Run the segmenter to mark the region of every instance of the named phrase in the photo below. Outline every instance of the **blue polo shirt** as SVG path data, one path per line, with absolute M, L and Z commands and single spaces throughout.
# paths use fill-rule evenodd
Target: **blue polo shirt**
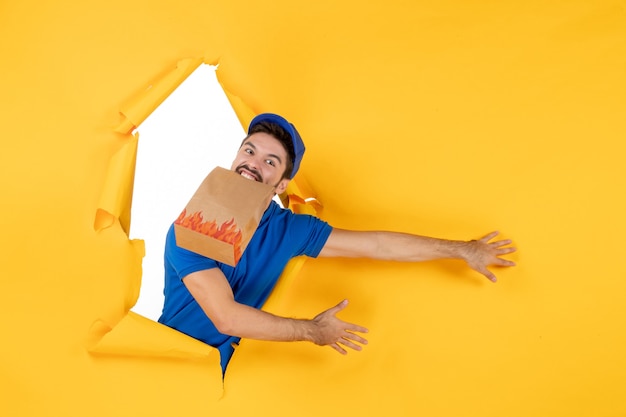
M 219 333 L 213 324 L 183 284 L 182 278 L 194 272 L 218 267 L 224 274 L 233 290 L 235 301 L 260 309 L 265 303 L 287 263 L 291 258 L 302 255 L 317 257 L 327 240 L 332 230 L 331 226 L 317 218 L 309 215 L 296 214 L 272 201 L 263 216 L 258 227 L 236 266 L 233 267 L 176 246 L 175 234 L 173 224 L 169 229 L 166 240 L 164 259 L 165 274 L 164 307 L 159 322 L 219 349 L 223 371 L 234 351 L 231 344 L 239 342 L 239 338 Z

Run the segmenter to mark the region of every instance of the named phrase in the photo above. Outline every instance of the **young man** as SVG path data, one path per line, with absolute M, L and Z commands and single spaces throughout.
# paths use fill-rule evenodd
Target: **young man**
M 295 319 L 276 316 L 260 310 L 289 260 L 295 256 L 354 257 L 413 262 L 450 258 L 465 260 L 470 267 L 495 282 L 497 278 L 486 268 L 491 265 L 514 266 L 513 262 L 499 257 L 514 251 L 508 240 L 490 242 L 498 233 L 491 233 L 479 240 L 467 241 L 452 241 L 401 233 L 373 231 L 352 231 L 333 228 L 325 222 L 312 216 L 296 214 L 281 208 L 275 201 L 269 201 L 261 222 L 236 267 L 226 265 L 176 246 L 173 225 L 168 232 L 165 249 L 165 302 L 160 322 L 202 341 L 219 349 L 224 372 L 240 338 L 276 341 L 309 341 L 319 345 L 328 345 L 344 355 L 347 348 L 358 350 L 368 342 L 360 335 L 367 332 L 366 328 L 337 319 L 336 314 L 347 306 L 346 300 L 311 319 Z M 284 192 L 290 180 L 298 171 L 305 149 L 302 139 L 293 125 L 279 115 L 265 113 L 254 118 L 230 169 L 246 178 L 274 186 L 277 194 Z

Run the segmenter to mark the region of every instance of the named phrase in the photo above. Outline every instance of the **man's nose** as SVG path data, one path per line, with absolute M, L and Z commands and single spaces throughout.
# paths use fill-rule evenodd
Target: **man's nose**
M 261 165 L 261 158 L 256 156 L 252 156 L 248 161 L 248 165 L 252 168 L 258 170 Z

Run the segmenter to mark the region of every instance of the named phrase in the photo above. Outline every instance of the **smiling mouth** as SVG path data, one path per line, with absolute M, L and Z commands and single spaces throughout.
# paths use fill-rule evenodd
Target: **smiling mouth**
M 245 167 L 239 167 L 238 172 L 242 177 L 259 182 L 262 182 L 260 174 L 259 174 L 253 170 L 251 170 Z
M 258 181 L 258 179 L 254 176 L 245 172 L 241 172 L 240 174 L 242 177 L 256 181 Z

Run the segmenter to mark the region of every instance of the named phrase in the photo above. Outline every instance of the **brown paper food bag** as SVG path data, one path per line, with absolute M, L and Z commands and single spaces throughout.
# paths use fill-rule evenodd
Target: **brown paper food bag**
M 256 230 L 265 210 L 274 193 L 274 187 L 244 178 L 235 172 L 217 166 L 204 180 L 174 224 L 176 240 L 178 246 L 229 265 L 235 266 Z

